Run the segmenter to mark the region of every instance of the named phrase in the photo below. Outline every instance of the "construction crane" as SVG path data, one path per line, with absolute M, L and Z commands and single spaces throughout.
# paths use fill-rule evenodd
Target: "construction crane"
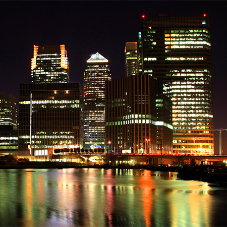
M 223 128 L 219 129 L 214 129 L 214 131 L 219 131 L 219 155 L 222 155 L 222 131 L 227 131 L 227 129 L 221 129 Z

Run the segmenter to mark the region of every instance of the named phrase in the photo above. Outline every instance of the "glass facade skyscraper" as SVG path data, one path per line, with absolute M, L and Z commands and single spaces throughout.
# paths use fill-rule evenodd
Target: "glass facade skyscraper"
M 158 85 L 158 81 L 147 75 L 135 75 L 119 79 L 106 82 L 106 130 L 105 146 L 107 151 L 111 151 L 116 152 L 120 151 L 124 153 L 163 153 L 167 154 L 172 152 L 172 135 L 171 100 L 164 95 L 160 96 L 156 96 L 156 86 Z
M 213 154 L 213 122 L 212 99 L 212 80 L 211 57 L 210 24 L 209 16 L 205 15 L 202 16 L 192 16 L 172 17 L 168 16 L 150 17 L 142 16 L 142 29 L 138 39 L 139 49 L 139 73 L 151 76 L 155 78 L 161 78 L 163 81 L 163 93 L 172 98 L 173 141 L 173 153 L 209 154 Z
M 17 113 L 18 103 L 18 99 L 11 94 L 7 93 L 0 92 L 0 125 L 8 125 L 17 126 Z
M 31 61 L 31 82 L 34 83 L 64 83 L 69 82 L 69 64 L 67 54 L 67 52 L 65 48 L 65 45 L 50 45 L 40 46 L 34 45 L 34 50 L 33 57 Z
M 125 67 L 126 77 L 130 76 L 137 75 L 138 71 L 137 73 L 138 66 L 137 68 L 137 42 L 127 42 L 125 48 Z
M 32 59 L 31 70 L 31 83 L 20 84 L 19 103 L 19 154 L 36 156 L 51 155 L 55 153 L 73 151 L 78 148 L 82 148 L 83 144 L 83 139 L 82 90 L 79 82 L 73 83 L 69 83 L 69 74 L 67 54 L 64 45 L 52 46 L 34 46 L 34 55 Z
M 2 92 L 0 94 L 0 153 L 6 154 L 17 154 L 18 152 L 18 140 L 17 119 L 18 99 L 11 94 Z
M 19 115 L 19 147 L 21 155 L 33 155 L 37 156 L 42 155 L 49 155 L 54 153 L 54 150 L 61 149 L 69 149 L 73 152 L 75 148 L 81 148 L 83 143 L 82 104 L 82 91 L 79 83 L 48 83 L 44 84 L 28 83 L 26 84 L 20 84 L 19 105 L 20 114 Z
M 95 148 L 104 148 L 105 132 L 105 82 L 111 80 L 111 75 L 109 61 L 100 54 L 94 54 L 87 60 L 84 75 L 84 135 L 84 148 L 94 149 Z

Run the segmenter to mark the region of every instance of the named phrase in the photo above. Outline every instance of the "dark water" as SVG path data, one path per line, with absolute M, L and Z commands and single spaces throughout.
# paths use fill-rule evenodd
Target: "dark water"
M 171 226 L 175 227 L 182 226 L 227 226 L 227 188 L 221 188 L 210 186 L 206 183 L 197 181 L 186 181 L 177 179 L 176 173 L 151 172 L 146 170 L 78 169 L 71 169 L 43 170 L 35 169 L 36 172 L 25 172 L 29 170 L 0 170 L 0 226 L 49 226 L 53 227 L 58 226 L 92 226 L 96 227 L 109 226 Z

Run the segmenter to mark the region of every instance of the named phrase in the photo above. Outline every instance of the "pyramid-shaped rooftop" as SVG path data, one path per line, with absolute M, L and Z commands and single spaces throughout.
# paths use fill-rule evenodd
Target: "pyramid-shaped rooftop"
M 89 62 L 108 62 L 108 60 L 100 54 L 98 52 L 95 54 L 91 55 L 91 57 L 86 61 Z

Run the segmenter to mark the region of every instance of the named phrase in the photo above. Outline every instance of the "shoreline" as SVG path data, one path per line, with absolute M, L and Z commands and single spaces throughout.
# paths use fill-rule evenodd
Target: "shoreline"
M 142 169 L 154 171 L 176 172 L 179 167 L 175 166 L 175 167 L 158 166 L 138 165 L 133 166 L 127 165 L 81 165 L 76 165 L 72 163 L 64 164 L 66 163 L 57 163 L 54 162 L 50 163 L 42 163 L 32 164 L 22 163 L 13 165 L 13 164 L 0 165 L 0 169 L 54 169 L 73 168 L 88 168 L 107 169 Z
M 0 169 L 23 169 L 27 172 L 36 172 L 35 169 L 67 169 L 71 168 L 78 169 L 86 168 L 97 169 L 124 169 L 147 170 L 153 171 L 172 172 L 177 172 L 178 179 L 187 180 L 193 180 L 206 182 L 210 183 L 214 183 L 218 186 L 222 186 L 227 187 L 227 170 L 225 167 L 217 166 L 179 166 L 158 166 L 138 165 L 134 166 L 126 165 L 119 165 L 115 166 L 109 165 L 76 165 L 73 163 L 67 163 L 69 164 L 63 163 L 39 163 L 33 164 L 21 163 L 16 165 L 10 164 L 0 165 Z
M 147 169 L 147 167 L 129 166 L 118 166 L 100 165 L 69 165 L 58 164 L 54 165 L 0 165 L 0 169 L 55 169 L 72 168 L 98 168 L 103 169 L 101 168 L 110 169 L 117 169 L 115 168 L 124 169 Z

